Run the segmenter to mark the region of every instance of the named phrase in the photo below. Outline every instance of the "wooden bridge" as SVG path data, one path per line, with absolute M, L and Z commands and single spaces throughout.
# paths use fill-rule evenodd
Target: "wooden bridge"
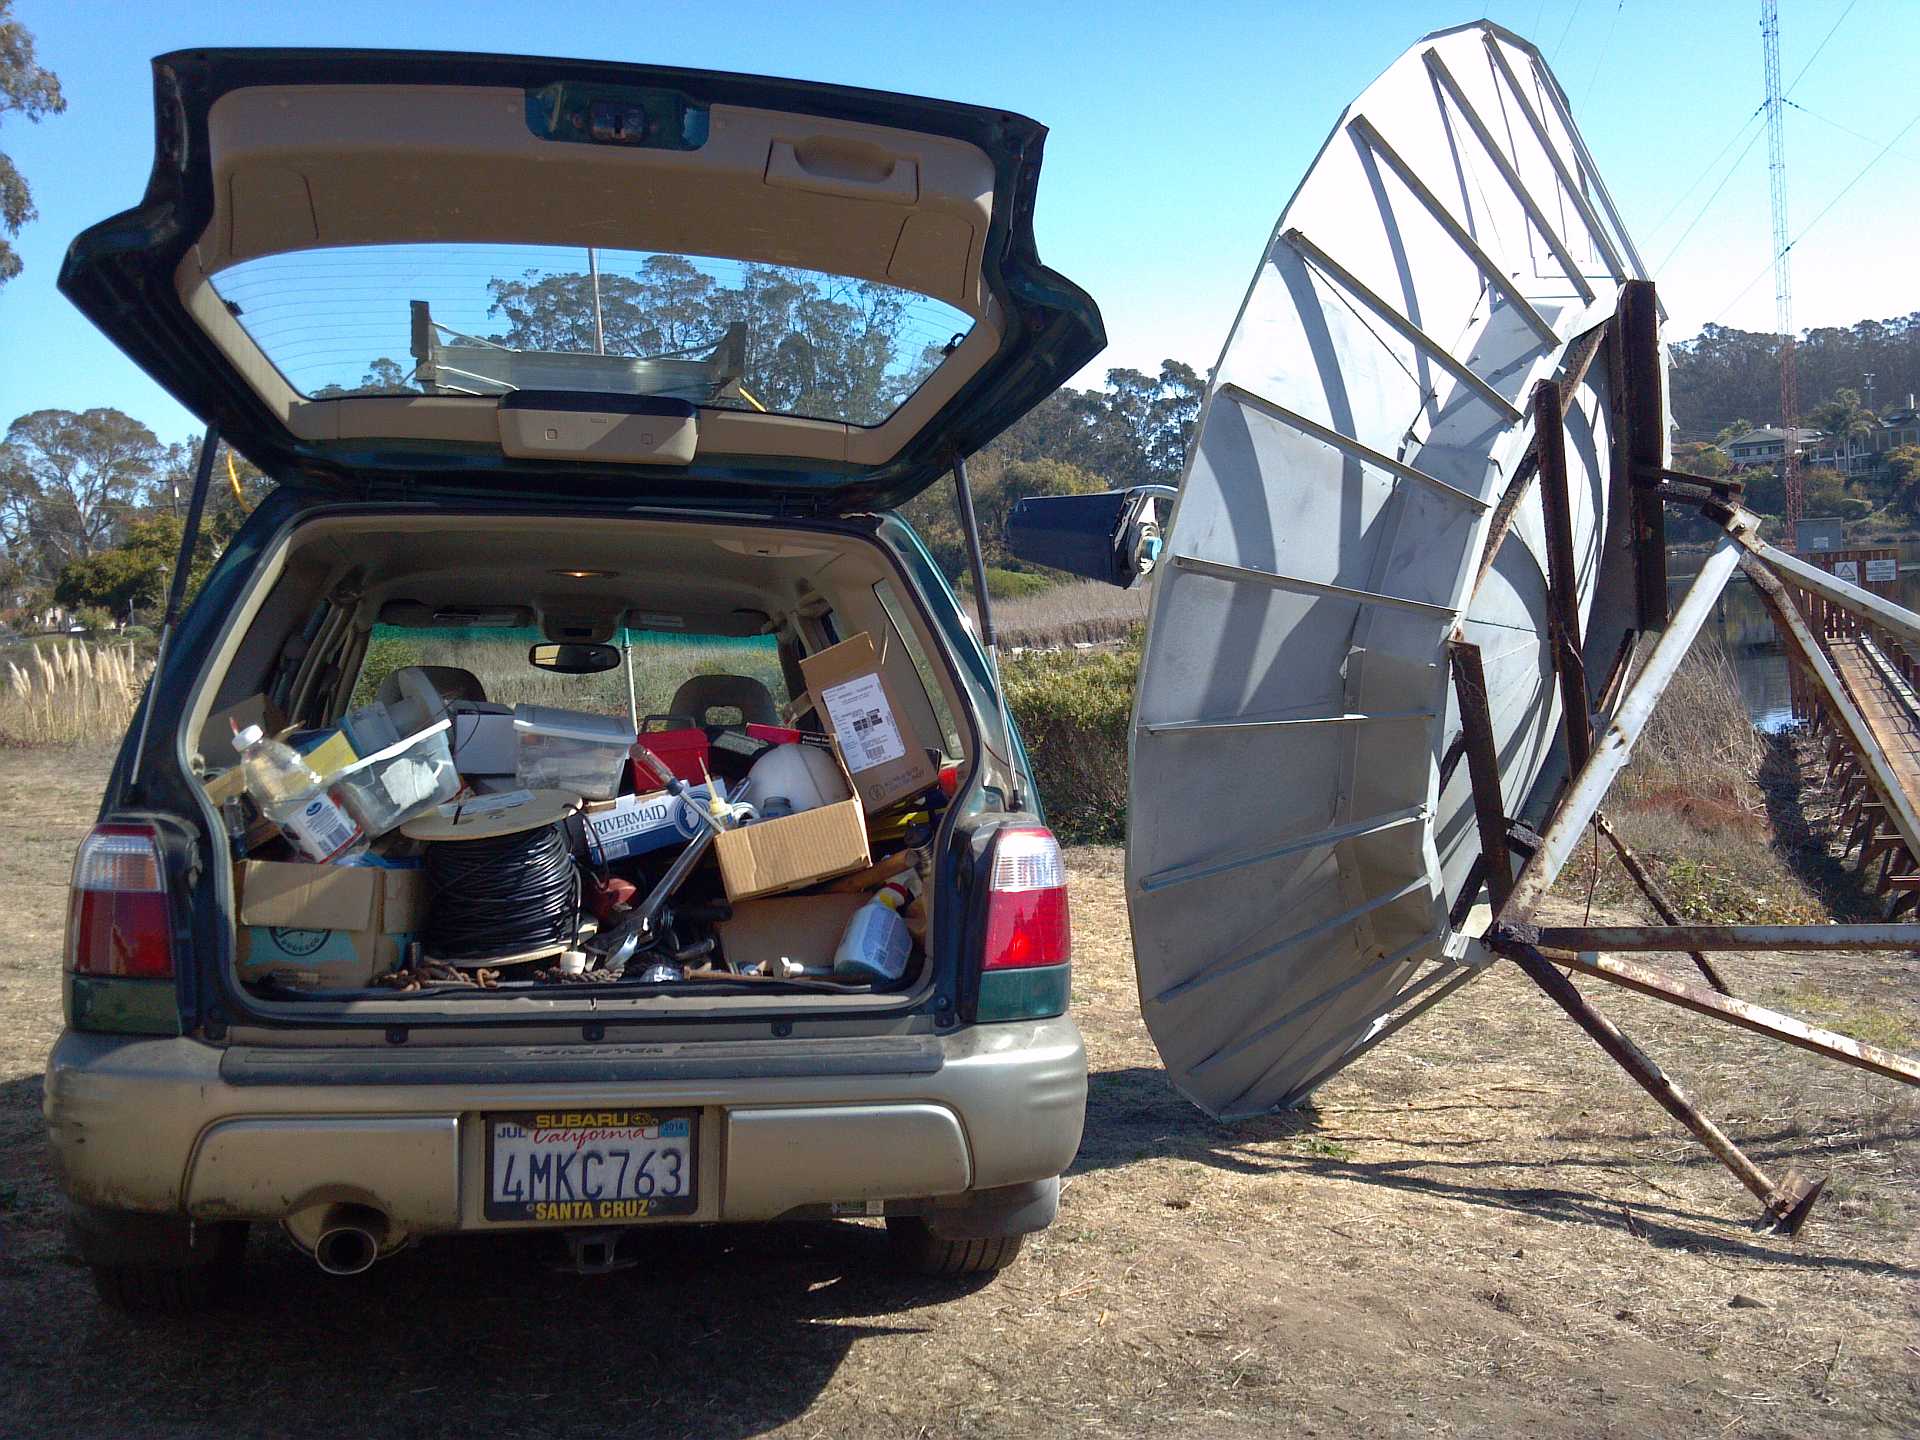
M 1798 662 L 1789 667 L 1794 715 L 1810 721 L 1824 738 L 1828 776 L 1839 792 L 1838 828 L 1844 857 L 1855 855 L 1887 902 L 1890 919 L 1920 903 L 1920 659 L 1911 640 L 1789 581 L 1786 587 L 1855 712 L 1852 717 Z M 1897 567 L 1894 550 L 1835 551 L 1801 558 L 1886 599 L 1895 600 Z

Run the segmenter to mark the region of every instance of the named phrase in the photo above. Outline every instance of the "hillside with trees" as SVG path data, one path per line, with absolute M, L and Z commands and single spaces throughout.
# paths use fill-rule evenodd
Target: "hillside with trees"
M 1706 442 L 1736 423 L 1766 424 L 1779 422 L 1778 341 L 1774 335 L 1708 325 L 1695 338 L 1671 346 L 1671 411 L 1681 439 Z M 1920 392 L 1920 311 L 1905 316 L 1804 331 L 1796 350 L 1796 377 L 1803 406 L 1813 406 L 1848 389 L 1864 398 L 1869 374 L 1873 376 L 1870 404 L 1882 409 L 1904 404 L 1909 393 Z
M 53 605 L 98 618 L 147 619 L 160 600 L 180 532 L 179 501 L 189 482 L 197 442 L 164 443 L 139 421 L 109 408 L 39 411 L 16 418 L 0 446 L 0 533 L 10 608 L 22 614 Z M 750 266 L 736 284 L 723 284 L 675 257 L 654 257 L 629 275 L 602 272 L 602 314 L 610 348 L 644 353 L 698 348 L 744 315 L 775 340 L 749 352 L 749 389 L 782 407 L 840 406 L 854 413 L 883 412 L 937 357 L 878 286 L 823 287 L 805 273 Z M 1022 496 L 1081 493 L 1142 483 L 1178 483 L 1204 394 L 1205 376 L 1188 364 L 1166 359 L 1155 373 L 1111 368 L 1102 387 L 1060 389 L 972 460 L 970 467 L 993 590 L 1004 596 L 1029 595 L 1061 578 L 1025 565 L 1004 549 L 1006 513 Z M 1773 336 L 1712 327 L 1671 349 L 1678 466 L 1716 476 L 1732 470 L 1721 443 L 1775 416 L 1777 371 Z M 1799 351 L 1804 427 L 1832 441 L 1865 437 L 1879 424 L 1859 385 L 1872 372 L 1882 411 L 1920 388 L 1920 316 L 1807 332 Z M 1883 537 L 1920 524 L 1920 447 L 1896 448 L 1859 476 L 1813 464 L 1805 472 L 1808 513 L 1840 515 Z M 500 344 L 577 351 L 594 343 L 579 327 L 587 275 L 535 274 L 490 282 Z M 944 571 L 964 587 L 967 567 L 950 485 L 941 483 L 911 503 L 906 511 Z M 236 462 L 237 497 L 220 465 L 196 582 L 268 483 L 252 466 Z M 412 390 L 410 365 L 377 356 L 352 394 Z M 1785 500 L 1777 473 L 1745 471 L 1748 503 L 1763 516 L 1780 516 Z M 1689 538 L 1689 523 L 1675 516 L 1674 539 Z

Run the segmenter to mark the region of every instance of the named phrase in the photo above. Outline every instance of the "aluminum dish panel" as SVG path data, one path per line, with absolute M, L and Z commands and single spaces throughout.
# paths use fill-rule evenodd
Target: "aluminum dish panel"
M 1478 852 L 1464 765 L 1441 788 L 1442 757 L 1458 732 L 1444 656 L 1455 634 L 1482 646 L 1510 813 L 1518 814 L 1557 764 L 1558 699 L 1546 639 L 1546 550 L 1537 490 L 1527 498 L 1487 580 L 1472 593 L 1494 506 L 1528 450 L 1531 388 L 1564 372 L 1571 343 L 1611 315 L 1621 282 L 1643 272 L 1565 115 L 1565 100 L 1533 46 L 1494 26 L 1474 25 L 1426 37 L 1352 104 L 1279 220 L 1213 377 L 1156 578 L 1132 733 L 1128 888 L 1144 1017 L 1177 1086 L 1211 1114 L 1248 1114 L 1296 1100 L 1372 1030 L 1424 964 L 1447 963 L 1448 910 Z M 1569 406 L 1566 448 L 1583 613 L 1625 614 L 1607 590 L 1621 586 L 1604 366 L 1594 365 Z

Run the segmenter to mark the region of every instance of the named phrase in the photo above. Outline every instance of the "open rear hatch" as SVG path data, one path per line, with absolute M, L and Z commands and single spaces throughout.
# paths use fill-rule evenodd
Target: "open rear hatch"
M 71 247 L 59 283 L 76 305 L 171 393 L 279 480 L 369 493 L 539 493 L 832 513 L 899 504 L 1018 418 L 1096 354 L 1105 338 L 1092 301 L 1035 257 L 1031 221 L 1045 129 L 1003 111 L 826 85 L 666 68 L 499 56 L 323 50 L 194 50 L 155 60 L 156 157 L 142 203 L 84 232 Z

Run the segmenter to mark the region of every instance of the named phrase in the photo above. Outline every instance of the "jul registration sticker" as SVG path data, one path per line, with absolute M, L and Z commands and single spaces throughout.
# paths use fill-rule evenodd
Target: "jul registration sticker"
M 487 1117 L 489 1186 L 483 1210 L 487 1219 L 568 1224 L 619 1222 L 693 1213 L 696 1207 L 696 1111 L 558 1109 Z

